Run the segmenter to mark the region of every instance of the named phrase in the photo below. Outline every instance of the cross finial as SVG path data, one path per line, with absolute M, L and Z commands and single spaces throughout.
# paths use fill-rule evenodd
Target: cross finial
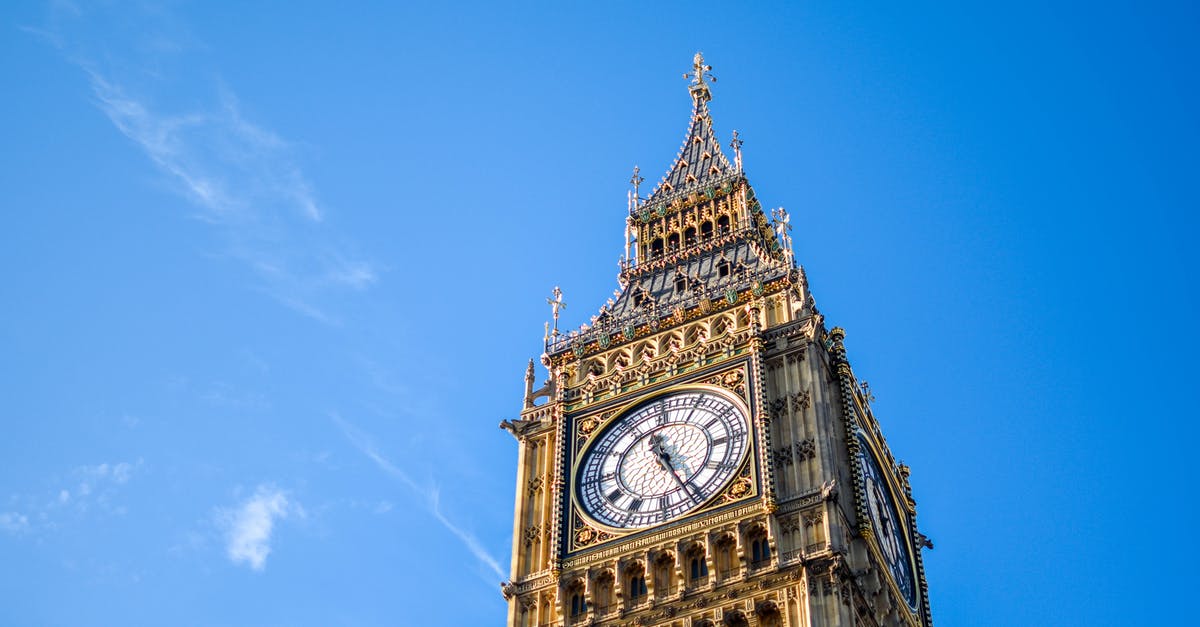
M 740 138 L 737 130 L 734 130 L 732 134 L 732 139 L 729 145 L 735 151 L 735 161 L 736 169 L 740 171 L 742 168 L 742 163 L 741 146 L 745 143 Z
M 566 304 L 562 298 L 562 290 L 556 285 L 552 292 L 553 298 L 547 298 L 547 304 L 551 305 L 554 324 L 552 335 L 556 336 L 559 335 L 558 325 L 559 313 L 561 309 L 565 309 Z
M 706 64 L 702 52 L 698 51 L 695 55 L 693 61 L 693 69 L 691 73 L 685 73 L 683 78 L 692 80 L 689 89 L 696 101 L 712 99 L 706 80 L 709 82 L 716 82 L 716 78 L 711 74 L 712 66 Z
M 632 176 L 629 182 L 634 186 L 634 196 L 635 202 L 640 200 L 640 195 L 639 191 L 640 185 L 645 179 L 640 176 L 640 168 L 635 165 Z

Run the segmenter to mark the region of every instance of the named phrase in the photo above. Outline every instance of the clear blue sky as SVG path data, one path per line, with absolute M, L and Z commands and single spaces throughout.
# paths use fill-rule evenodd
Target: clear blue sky
M 65 0 L 0 8 L 0 299 L 0 565 L 0 625 L 497 625 L 505 612 L 497 584 L 508 569 L 516 443 L 495 425 L 519 410 L 525 362 L 539 353 L 550 288 L 563 286 L 566 327 L 585 323 L 615 287 L 628 176 L 635 163 L 655 182 L 676 153 L 691 105 L 681 75 L 700 48 L 718 76 L 711 107 L 721 141 L 741 132 L 747 171 L 765 205 L 791 211 L 796 250 L 829 323 L 846 327 L 852 364 L 877 394 L 876 410 L 895 454 L 910 465 L 921 526 L 937 545 L 925 554 L 934 618 L 941 625 L 1157 625 L 1195 620 L 1183 605 L 1197 583 L 1194 559 L 1197 327 L 1196 209 L 1200 208 L 1199 15 L 1186 3 L 952 3 L 875 6 L 684 4 L 362 6 L 338 9 L 316 3 L 74 3 Z

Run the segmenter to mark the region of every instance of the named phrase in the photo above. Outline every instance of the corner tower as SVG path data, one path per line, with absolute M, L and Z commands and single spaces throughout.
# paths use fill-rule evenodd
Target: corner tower
M 600 307 L 591 325 L 564 333 L 556 327 L 562 292 L 554 291 L 554 330 L 548 324 L 542 361 L 550 376 L 538 387 L 532 359 L 526 373 L 521 417 L 501 423 L 519 442 L 511 579 L 503 585 L 510 627 L 662 625 L 674 627 L 931 625 L 921 548 L 929 543 L 917 530 L 908 468 L 895 462 L 870 407 L 870 394 L 850 369 L 841 328 L 827 329 L 792 253 L 789 217 L 781 208 L 767 216 L 741 168 L 740 141 L 734 132 L 731 163 L 718 143 L 709 111 L 711 70 L 698 52 L 688 77 L 693 106 L 687 137 L 667 173 L 646 200 L 640 197 L 641 178 L 635 169 L 626 222 L 626 245 L 616 297 Z

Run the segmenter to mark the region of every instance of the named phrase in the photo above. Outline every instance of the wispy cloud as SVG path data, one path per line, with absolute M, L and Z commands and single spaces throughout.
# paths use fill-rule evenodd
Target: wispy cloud
M 206 48 L 202 42 L 192 41 L 164 11 L 123 8 L 91 7 L 87 10 L 55 10 L 49 26 L 21 28 L 27 33 L 48 43 L 86 74 L 93 102 L 121 134 L 130 139 L 166 177 L 171 187 L 197 209 L 193 217 L 222 231 L 225 237 L 223 254 L 241 261 L 257 280 L 257 287 L 286 306 L 324 323 L 337 324 L 338 318 L 329 312 L 331 298 L 339 291 L 362 291 L 377 283 L 379 271 L 373 263 L 363 259 L 325 223 L 327 212 L 302 164 L 306 149 L 249 118 L 234 90 L 210 76 L 220 76 L 220 68 L 211 68 L 206 77 L 175 85 L 167 82 L 183 80 L 168 65 L 171 59 Z M 108 19 L 127 27 L 136 43 L 120 40 L 93 41 L 83 24 Z M 165 104 L 181 86 L 194 95 L 185 108 Z
M 325 216 L 308 179 L 295 161 L 296 146 L 244 118 L 237 99 L 229 90 L 221 90 L 221 105 L 211 110 L 178 114 L 160 112 L 92 69 L 87 70 L 96 104 L 120 132 L 136 143 L 156 166 L 169 176 L 179 191 L 201 210 L 196 217 L 224 229 L 229 238 L 228 254 L 243 261 L 260 280 L 264 290 L 289 307 L 323 322 L 336 321 L 319 305 L 320 297 L 328 289 L 365 290 L 377 281 L 377 272 L 372 263 L 350 257 L 329 241 L 333 238 L 314 228 Z
M 263 570 L 271 550 L 271 538 L 277 521 L 292 515 L 304 516 L 303 509 L 284 492 L 276 487 L 264 484 L 259 486 L 254 494 L 233 508 L 218 510 L 217 519 L 225 532 L 227 557 L 235 564 L 245 564 L 255 570 Z
M 376 466 L 408 489 L 416 499 L 441 525 L 462 542 L 469 552 L 482 564 L 488 568 L 501 580 L 508 578 L 497 561 L 485 548 L 474 535 L 447 517 L 441 508 L 439 488 L 431 483 L 422 483 L 417 481 L 407 472 L 379 453 L 370 437 L 354 426 L 335 414 L 332 418 L 342 431 L 345 436 L 357 449 L 374 462 Z

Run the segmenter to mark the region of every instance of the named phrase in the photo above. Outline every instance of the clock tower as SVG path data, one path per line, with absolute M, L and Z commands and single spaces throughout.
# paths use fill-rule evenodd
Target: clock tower
M 523 408 L 518 418 L 501 423 L 519 442 L 511 579 L 502 586 L 511 627 L 664 625 L 674 627 L 924 626 L 932 624 L 920 550 L 933 545 L 918 531 L 907 466 L 895 461 L 870 406 L 871 394 L 850 367 L 842 328 L 827 328 L 792 253 L 790 217 L 782 208 L 765 213 L 741 167 L 741 141 L 733 134 L 731 163 L 718 142 L 709 110 L 711 69 L 698 52 L 690 74 L 691 122 L 682 148 L 660 183 L 643 199 L 636 168 L 625 221 L 626 243 L 617 293 L 584 328 L 563 332 L 557 328 L 563 293 L 555 288 L 542 358 L 549 377 L 539 386 L 532 359 L 526 372 Z

